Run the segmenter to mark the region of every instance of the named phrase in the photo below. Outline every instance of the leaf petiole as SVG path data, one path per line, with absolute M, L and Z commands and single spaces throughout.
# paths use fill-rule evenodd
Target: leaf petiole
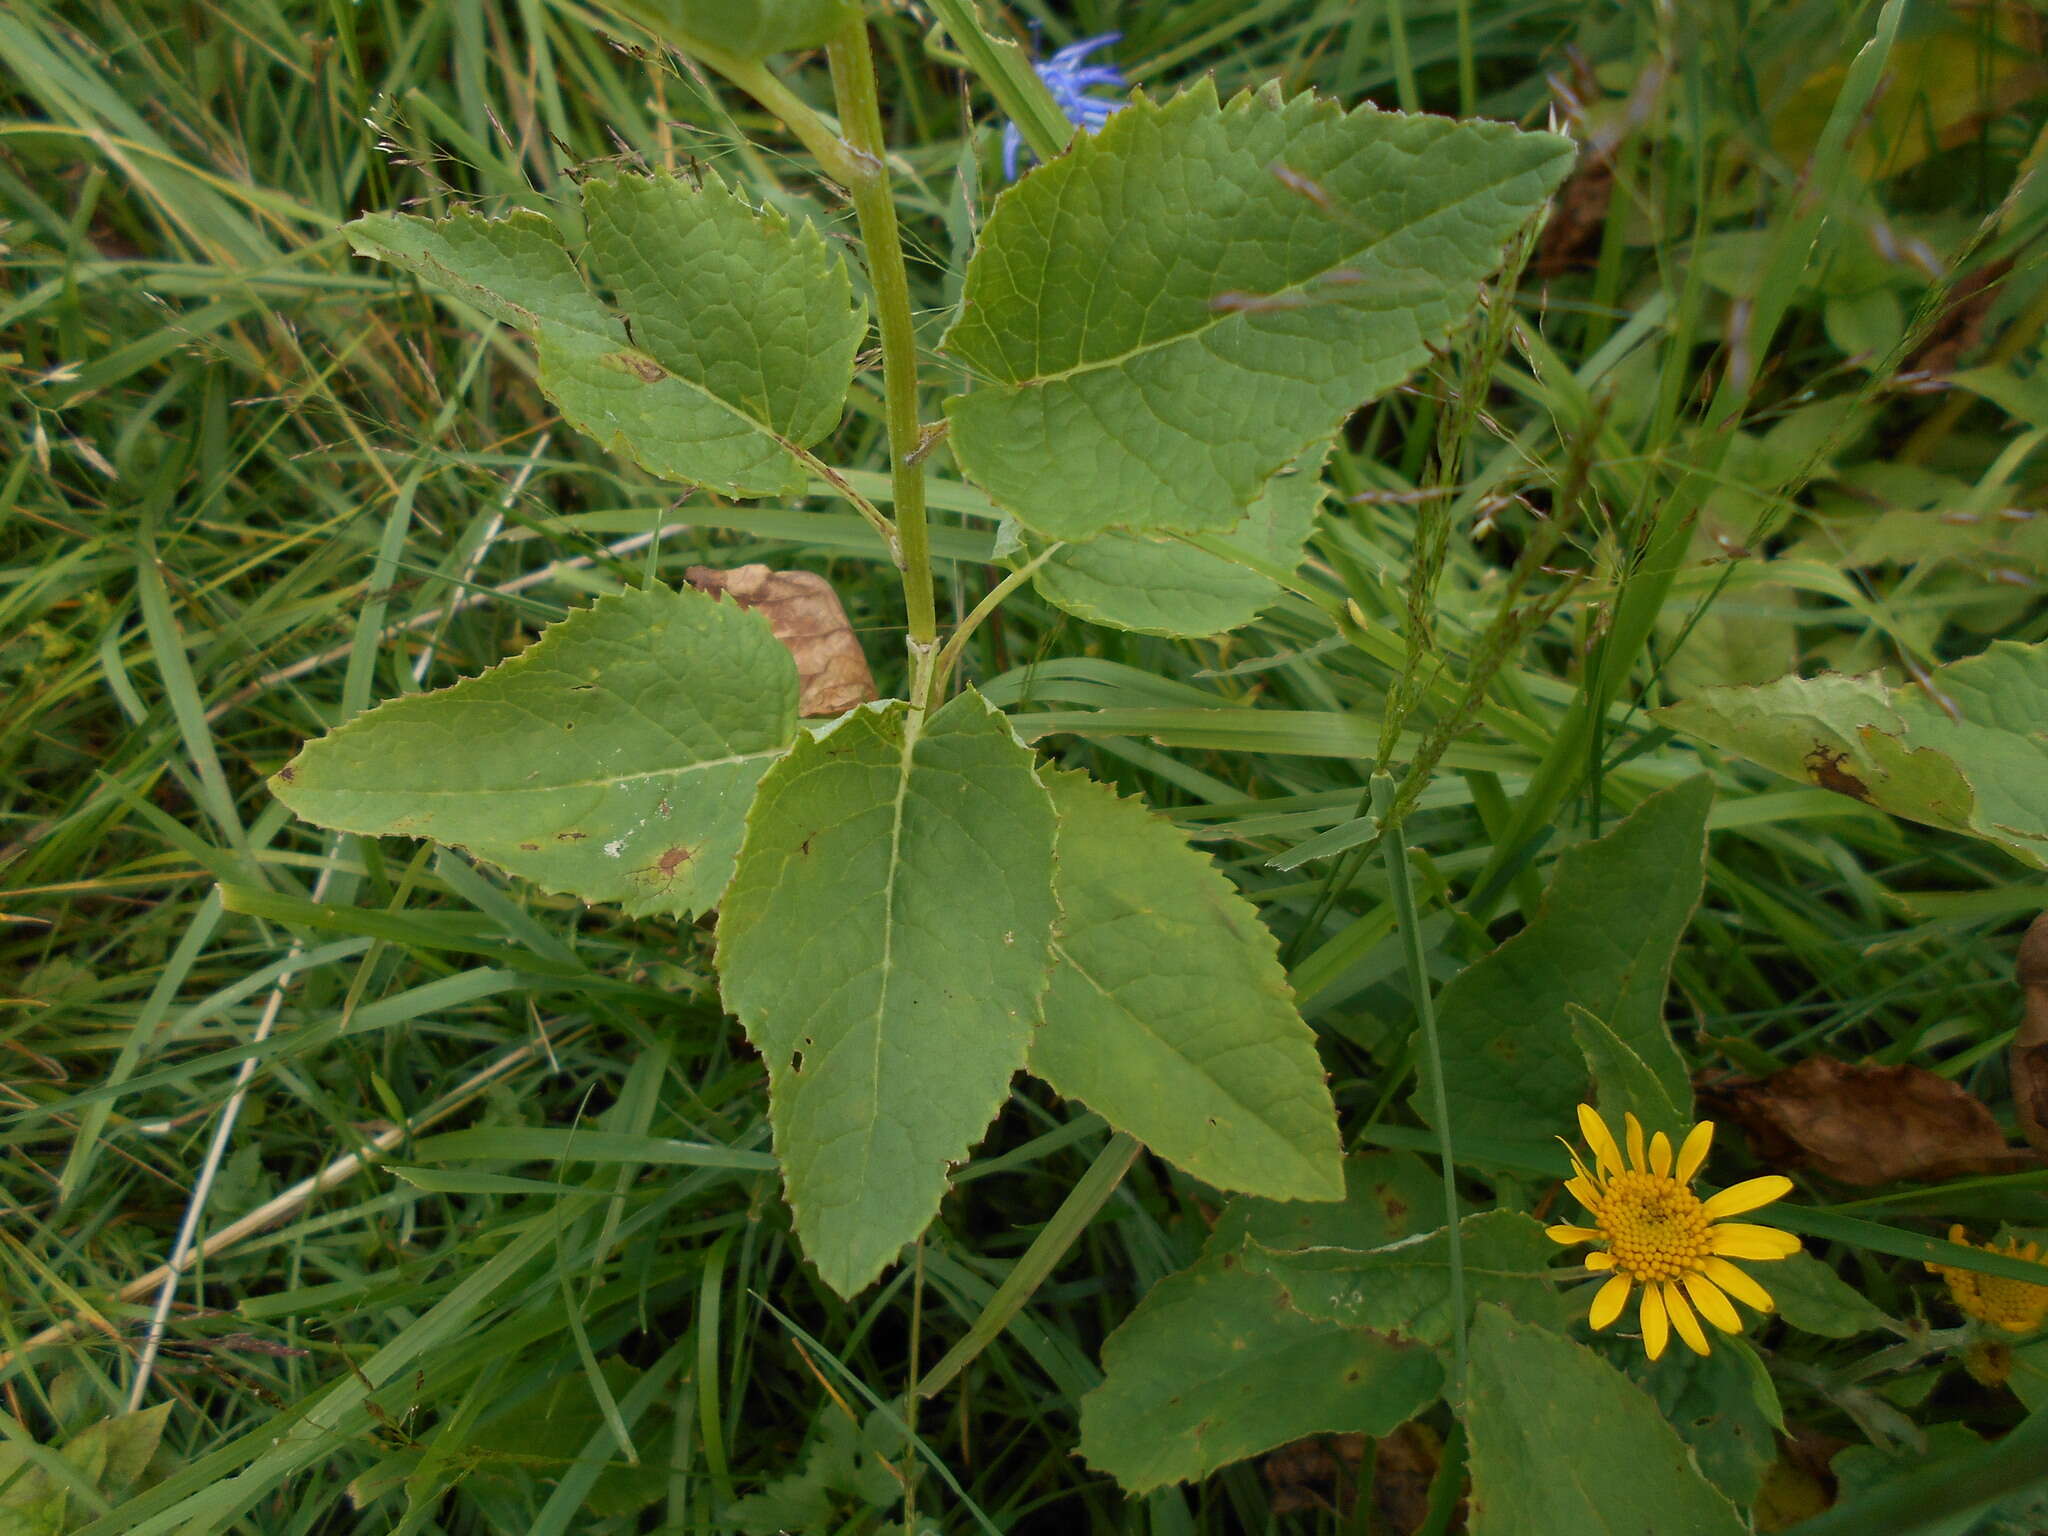
M 934 687 L 943 689 L 957 664 L 966 642 L 1011 593 L 1028 580 L 1055 554 L 1066 546 L 1056 541 L 1018 569 L 1008 574 L 989 591 L 961 622 L 937 655 L 931 680 Z

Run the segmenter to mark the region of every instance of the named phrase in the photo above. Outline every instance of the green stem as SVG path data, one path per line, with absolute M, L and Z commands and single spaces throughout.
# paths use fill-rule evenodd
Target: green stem
M 968 639 L 1014 590 L 1032 577 L 1055 554 L 1065 547 L 1064 543 L 1054 543 L 1017 570 L 1010 572 L 985 595 L 960 623 L 939 653 L 933 672 L 932 684 L 936 688 L 943 689 Z
M 882 345 L 886 423 L 890 442 L 895 521 L 906 609 L 911 672 L 908 696 L 914 711 L 926 708 L 936 658 L 937 628 L 923 469 L 919 458 L 920 434 L 916 337 L 908 279 L 889 175 L 876 81 L 865 20 L 854 20 L 827 47 L 835 99 L 851 164 L 846 186 L 854 205 L 866 253 Z
M 1454 1376 L 1449 1397 L 1454 1407 L 1462 1406 L 1467 1380 L 1467 1347 L 1462 1242 L 1449 1111 L 1430 983 L 1422 942 L 1402 826 L 1382 822 L 1380 840 L 1415 1010 L 1423 1043 L 1444 1188 L 1451 1301 L 1454 1319 Z M 1397 785 L 1391 775 L 1380 771 L 1372 776 L 1371 791 L 1376 814 L 1387 819 L 1394 806 Z
M 1000 1285 L 966 1335 L 920 1379 L 911 1394 L 912 1404 L 942 1391 L 981 1351 L 998 1338 L 1071 1247 L 1115 1189 L 1144 1147 L 1135 1139 L 1121 1132 L 1112 1135 L 1094 1162 Z

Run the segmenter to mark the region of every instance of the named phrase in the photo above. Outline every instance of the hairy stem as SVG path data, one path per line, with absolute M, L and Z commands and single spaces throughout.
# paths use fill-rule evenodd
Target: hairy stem
M 917 346 L 908 279 L 888 171 L 875 74 L 865 21 L 857 19 L 828 44 L 828 58 L 841 127 L 851 163 L 847 186 L 858 220 L 874 295 L 883 356 L 884 388 L 900 569 L 906 603 L 911 672 L 908 696 L 915 711 L 926 708 L 936 660 L 936 614 L 922 464 L 917 456 L 920 440 Z

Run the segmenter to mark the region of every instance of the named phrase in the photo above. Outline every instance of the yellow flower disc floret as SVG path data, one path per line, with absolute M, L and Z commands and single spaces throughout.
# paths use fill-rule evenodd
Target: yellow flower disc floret
M 2048 1286 L 1929 1262 L 1926 1267 L 1944 1278 L 1953 1301 L 1966 1315 L 2009 1334 L 2022 1335 L 2037 1332 L 2048 1319 Z M 2028 1262 L 2041 1262 L 2040 1244 L 2009 1239 L 2004 1245 L 1970 1243 L 1961 1224 L 1951 1227 L 1949 1241 Z
M 1572 1150 L 1575 1175 L 1565 1186 L 1592 1216 L 1592 1226 L 1560 1225 L 1547 1229 L 1556 1242 L 1596 1244 L 1586 1268 L 1609 1275 L 1593 1297 L 1589 1321 L 1602 1330 L 1620 1315 L 1634 1287 L 1641 1286 L 1639 1317 L 1648 1357 L 1658 1359 L 1674 1331 L 1695 1353 L 1709 1352 L 1700 1317 L 1729 1334 L 1741 1331 L 1742 1322 L 1729 1297 L 1767 1313 L 1772 1299 L 1733 1259 L 1760 1261 L 1786 1258 L 1799 1250 L 1798 1238 L 1772 1228 L 1723 1220 L 1774 1201 L 1791 1189 L 1791 1180 L 1775 1175 L 1749 1180 L 1701 1201 L 1690 1184 L 1707 1157 L 1714 1129 L 1710 1121 L 1693 1126 L 1675 1152 L 1663 1131 L 1648 1138 L 1633 1114 L 1624 1115 L 1627 1159 L 1609 1127 L 1589 1106 L 1581 1105 L 1578 1122 L 1593 1159 L 1591 1168 Z
M 1675 1280 L 1699 1271 L 1712 1252 L 1709 1240 L 1710 1222 L 1698 1197 L 1673 1179 L 1629 1170 L 1611 1180 L 1594 1216 L 1608 1237 L 1608 1249 L 1616 1271 L 1646 1282 Z

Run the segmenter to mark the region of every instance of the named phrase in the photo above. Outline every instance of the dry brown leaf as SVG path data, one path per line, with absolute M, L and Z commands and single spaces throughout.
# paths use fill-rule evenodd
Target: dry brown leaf
M 2034 1156 L 2010 1148 L 1988 1108 L 1963 1088 L 1920 1067 L 1854 1064 L 1817 1056 L 1759 1082 L 1731 1082 L 1715 1095 L 1750 1136 L 1761 1158 L 1771 1164 L 1801 1164 L 1845 1184 L 1864 1186 L 1912 1180 L 1936 1180 L 2032 1165 Z
M 2034 918 L 2019 947 L 2015 972 L 2024 1000 L 2023 1019 L 2010 1049 L 2010 1076 L 2019 1125 L 2028 1142 L 2037 1150 L 2048 1154 L 2048 911 Z
M 865 657 L 834 589 L 822 576 L 806 571 L 774 571 L 764 564 L 749 564 L 729 570 L 700 566 L 688 568 L 685 578 L 692 587 L 713 595 L 730 595 L 741 607 L 760 611 L 795 660 L 800 680 L 799 713 L 804 716 L 835 716 L 878 696 Z

